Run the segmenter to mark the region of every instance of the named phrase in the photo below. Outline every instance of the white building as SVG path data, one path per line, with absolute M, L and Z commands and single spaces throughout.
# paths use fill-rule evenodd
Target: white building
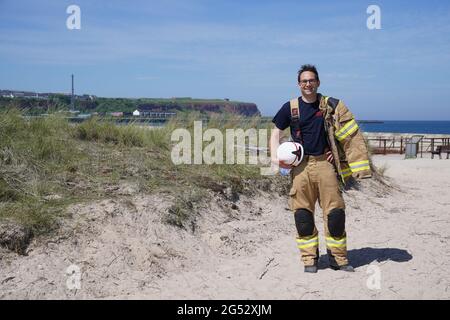
M 141 114 L 139 110 L 135 110 L 133 113 L 133 116 L 140 116 Z

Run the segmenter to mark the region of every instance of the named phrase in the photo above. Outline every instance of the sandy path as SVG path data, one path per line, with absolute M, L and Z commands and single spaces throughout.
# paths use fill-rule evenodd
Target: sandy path
M 450 251 L 447 244 L 450 238 L 450 160 L 424 159 L 404 160 L 399 156 L 376 156 L 373 161 L 380 166 L 386 166 L 385 173 L 401 190 L 392 189 L 389 194 L 369 180 L 358 190 L 351 190 L 345 195 L 347 207 L 347 225 L 350 261 L 357 268 L 355 273 L 338 272 L 327 268 L 325 256 L 321 256 L 319 273 L 315 274 L 304 274 L 295 240 L 295 229 L 292 213 L 286 210 L 286 199 L 265 194 L 254 199 L 244 198 L 237 202 L 238 210 L 231 209 L 228 205 L 213 200 L 197 220 L 197 230 L 194 234 L 160 223 L 160 214 L 166 210 L 168 201 L 160 196 L 136 196 L 125 204 L 118 199 L 73 208 L 73 222 L 67 230 L 77 230 L 71 235 L 65 234 L 58 240 L 32 245 L 28 256 L 20 257 L 0 252 L 0 299 L 30 298 L 48 299 L 123 298 L 156 299 L 385 299 L 426 298 L 449 299 L 450 276 L 447 271 L 450 267 Z M 68 290 L 66 269 L 72 263 L 81 268 L 81 290 Z M 326 252 L 322 239 L 323 223 L 317 212 L 316 217 L 321 239 L 321 255 Z
M 349 256 L 357 271 L 353 274 L 334 271 L 326 267 L 325 255 L 321 260 L 321 270 L 316 274 L 304 274 L 293 238 L 294 233 L 291 213 L 283 210 L 284 201 L 264 203 L 267 212 L 260 221 L 236 221 L 236 227 L 248 226 L 256 248 L 249 254 L 231 256 L 209 255 L 191 270 L 178 273 L 157 283 L 160 291 L 136 296 L 140 298 L 235 299 L 313 299 L 317 298 L 336 299 L 425 299 L 429 298 L 450 299 L 450 277 L 448 271 L 450 264 L 448 241 L 450 237 L 450 161 L 425 159 L 405 160 L 400 156 L 375 156 L 374 163 L 387 168 L 385 174 L 401 187 L 403 192 L 394 191 L 391 195 L 381 198 L 373 195 L 367 197 L 353 190 L 346 195 L 348 208 Z M 325 247 L 321 242 L 321 254 L 325 254 Z M 323 231 L 323 222 L 319 221 L 319 228 Z M 379 283 L 376 276 L 379 271 Z

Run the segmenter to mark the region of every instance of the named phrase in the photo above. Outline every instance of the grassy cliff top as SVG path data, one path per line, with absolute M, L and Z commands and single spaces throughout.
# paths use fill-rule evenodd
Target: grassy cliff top
M 155 110 L 174 111 L 198 111 L 204 113 L 222 113 L 241 114 L 251 116 L 260 114 L 256 104 L 237 101 L 231 101 L 223 99 L 193 99 L 188 97 L 172 98 L 113 98 L 101 97 L 77 96 L 75 100 L 75 109 L 85 113 L 88 112 L 126 112 L 130 113 L 144 106 Z M 55 94 L 44 98 L 24 98 L 20 97 L 16 98 L 0 97 L 0 110 L 13 107 L 25 111 L 29 114 L 38 114 L 51 112 L 51 110 L 68 110 L 71 106 L 70 95 Z

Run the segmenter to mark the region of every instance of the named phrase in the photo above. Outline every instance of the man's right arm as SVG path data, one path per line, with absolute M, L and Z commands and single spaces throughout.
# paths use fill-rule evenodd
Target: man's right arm
M 293 167 L 292 166 L 284 164 L 283 162 L 280 162 L 277 156 L 277 150 L 280 144 L 280 140 L 283 131 L 278 128 L 275 125 L 272 131 L 270 141 L 270 147 L 271 161 L 273 164 L 286 169 L 290 169 Z

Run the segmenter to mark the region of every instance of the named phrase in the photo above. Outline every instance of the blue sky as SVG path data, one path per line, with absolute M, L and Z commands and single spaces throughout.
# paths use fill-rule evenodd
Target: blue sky
M 70 73 L 76 76 L 76 94 L 85 93 L 111 97 L 163 97 L 186 96 L 198 98 L 225 98 L 256 103 L 264 115 L 274 115 L 284 102 L 299 94 L 295 79 L 300 64 L 311 63 L 318 67 L 322 84 L 320 90 L 324 94 L 343 99 L 358 119 L 401 120 L 450 120 L 450 3 L 446 1 L 349 1 L 256 1 L 214 0 L 108 1 L 61 0 L 27 1 L 0 0 L 0 88 L 46 92 L 70 92 Z M 81 9 L 81 30 L 67 30 L 66 25 L 66 7 L 76 3 Z M 366 7 L 376 3 L 381 9 L 381 30 L 368 30 Z

